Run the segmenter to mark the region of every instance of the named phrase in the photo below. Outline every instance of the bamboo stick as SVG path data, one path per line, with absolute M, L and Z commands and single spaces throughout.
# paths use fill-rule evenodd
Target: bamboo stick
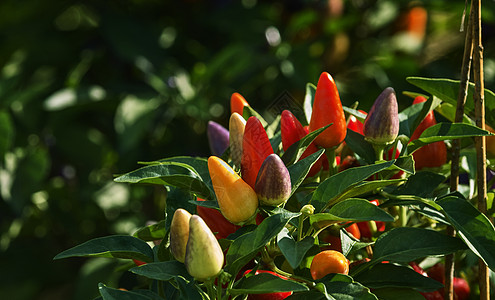
M 474 47 L 474 61 L 473 65 L 475 88 L 474 98 L 475 110 L 475 121 L 477 126 L 483 129 L 485 128 L 484 84 L 483 67 L 483 51 L 481 25 L 481 0 L 473 0 L 474 4 L 473 8 L 475 25 L 473 33 Z M 486 214 L 487 206 L 486 199 L 487 195 L 486 190 L 486 138 L 483 136 L 475 138 L 477 161 L 477 176 L 478 208 L 480 212 Z M 488 267 L 480 258 L 479 263 L 479 277 L 480 299 L 484 300 L 488 300 L 490 296 L 489 289 L 489 274 Z
M 470 75 L 473 53 L 473 10 L 471 6 L 469 16 L 465 39 L 464 53 L 462 62 L 460 84 L 457 102 L 455 122 L 460 124 L 463 120 L 464 110 L 468 92 L 468 86 Z M 458 191 L 459 173 L 460 147 L 460 139 L 456 139 L 452 141 L 452 152 L 450 187 L 451 191 Z M 453 286 L 454 268 L 454 254 L 448 254 L 445 259 L 445 280 L 444 299 L 454 300 Z M 455 237 L 456 233 L 452 226 L 447 226 L 447 234 Z

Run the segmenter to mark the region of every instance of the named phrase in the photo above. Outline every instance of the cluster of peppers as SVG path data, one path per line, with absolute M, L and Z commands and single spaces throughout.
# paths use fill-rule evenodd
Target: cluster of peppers
M 245 224 L 259 224 L 264 218 L 258 211 L 258 205 L 283 206 L 291 195 L 291 179 L 287 168 L 279 155 L 273 149 L 263 124 L 256 116 L 243 117 L 244 108 L 250 104 L 238 93 L 234 93 L 231 98 L 231 113 L 228 129 L 213 121 L 209 121 L 207 131 L 211 151 L 213 155 L 208 158 L 208 168 L 220 210 L 197 205 L 198 218 L 205 221 L 208 226 L 196 226 L 198 231 L 204 231 L 201 238 L 213 249 L 214 255 L 201 255 L 199 259 L 193 257 L 195 243 L 187 242 L 195 239 L 190 233 L 188 238 L 173 238 L 174 221 L 171 230 L 171 247 L 177 239 L 181 250 L 179 258 L 185 257 L 186 266 L 193 266 L 192 259 L 201 260 L 200 266 L 208 266 L 210 273 L 196 273 L 192 267 L 188 267 L 192 276 L 199 278 L 213 277 L 220 273 L 223 261 L 223 254 L 216 240 L 226 238 Z M 352 130 L 364 136 L 365 140 L 372 144 L 377 154 L 377 160 L 390 160 L 399 157 L 399 149 L 390 146 L 397 138 L 399 129 L 398 106 L 395 93 L 392 88 L 387 88 L 379 95 L 368 113 L 358 110 L 361 114 L 366 116 L 363 122 L 353 115 L 346 116 L 343 109 L 337 87 L 331 75 L 325 72 L 320 76 L 315 93 L 312 112 L 309 124 L 305 127 L 288 109 L 282 112 L 280 118 L 281 143 L 284 152 L 311 132 L 326 126 L 329 126 L 316 137 L 300 156 L 301 160 L 322 148 L 326 149 L 327 154 L 314 163 L 307 175 L 307 179 L 324 177 L 349 168 L 359 166 L 359 161 L 346 149 L 344 140 L 348 129 Z M 311 272 L 313 279 L 318 279 L 330 273 L 348 274 L 350 264 L 342 253 L 339 231 L 344 229 L 357 239 L 371 240 L 374 234 L 385 230 L 385 222 L 370 221 L 335 225 L 321 231 L 319 235 L 322 251 L 314 257 Z M 436 167 L 445 164 L 448 156 L 444 142 L 436 142 L 419 149 L 413 153 L 417 169 Z M 437 123 L 431 111 L 420 124 L 411 136 L 411 140 L 417 139 L 425 129 Z M 277 299 L 283 299 L 291 293 L 276 293 Z M 418 96 L 412 104 L 427 101 L 424 97 Z M 403 176 L 403 171 L 399 171 L 391 178 L 397 178 Z M 253 300 L 264 295 L 250 295 Z M 378 206 L 379 199 L 369 201 Z M 189 216 L 190 224 L 191 229 L 193 219 Z M 272 272 L 267 270 L 259 270 L 256 272 Z M 184 230 L 183 237 L 188 234 Z

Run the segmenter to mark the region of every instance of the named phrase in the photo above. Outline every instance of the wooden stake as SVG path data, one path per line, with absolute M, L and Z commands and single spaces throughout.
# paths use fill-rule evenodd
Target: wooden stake
M 467 97 L 469 80 L 472 61 L 473 49 L 473 10 L 471 6 L 468 20 L 468 24 L 466 32 L 463 58 L 462 63 L 460 83 L 459 91 L 457 101 L 457 105 L 455 119 L 455 123 L 460 123 L 463 121 L 464 109 Z M 450 192 L 457 191 L 458 187 L 459 175 L 460 145 L 460 139 L 456 139 L 452 141 L 453 148 L 452 149 L 451 173 L 450 182 Z M 453 288 L 454 266 L 454 254 L 448 254 L 445 259 L 445 290 L 444 299 L 453 300 L 454 298 Z M 447 226 L 447 234 L 455 237 L 456 233 L 452 226 Z
M 477 126 L 483 129 L 485 128 L 484 84 L 483 69 L 483 51 L 481 27 L 481 0 L 473 0 L 474 4 L 473 6 L 474 20 L 475 23 L 473 32 L 474 52 L 474 61 L 473 65 L 475 88 L 474 98 L 475 112 L 475 121 Z M 475 138 L 477 161 L 477 181 L 478 203 L 478 209 L 481 213 L 486 214 L 487 208 L 486 197 L 487 199 L 486 186 L 486 138 L 484 136 Z M 489 270 L 485 263 L 480 258 L 479 265 L 479 277 L 480 299 L 484 300 L 488 300 L 490 296 L 489 289 Z

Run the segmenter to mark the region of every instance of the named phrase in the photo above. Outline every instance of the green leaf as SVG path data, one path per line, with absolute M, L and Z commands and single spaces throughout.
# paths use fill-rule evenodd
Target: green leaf
M 110 288 L 106 286 L 102 283 L 98 283 L 98 288 L 103 300 L 154 300 L 161 299 L 159 296 L 150 291 L 143 291 L 139 292 L 133 291 L 126 291 L 118 289 Z
M 321 156 L 326 150 L 322 149 L 314 153 L 292 165 L 287 168 L 289 172 L 291 180 L 291 197 L 295 193 L 297 189 L 303 182 L 312 166 Z
M 280 147 L 282 140 L 281 136 L 281 132 L 279 131 L 277 131 L 273 136 L 273 137 L 269 139 L 270 141 L 271 146 L 274 153 L 279 153 L 281 147 Z
M 475 254 L 483 260 L 492 271 L 495 270 L 495 230 L 493 224 L 488 220 L 486 216 L 479 211 L 470 203 L 468 201 L 458 197 L 453 196 L 449 196 L 436 201 L 443 209 L 445 214 L 466 244 Z
M 268 242 L 280 232 L 291 219 L 300 215 L 300 213 L 292 213 L 287 211 L 286 213 L 279 213 L 266 218 L 262 223 L 258 225 L 256 229 L 239 237 L 233 241 L 226 255 L 226 270 L 231 274 L 237 274 L 241 267 L 251 260 Z
M 324 224 L 341 222 L 346 221 L 372 221 L 370 220 L 378 221 L 391 222 L 395 220 L 391 215 L 382 209 L 371 203 L 368 200 L 362 199 L 351 198 L 338 203 L 329 209 L 328 213 L 318 213 L 310 216 L 310 223 L 313 224 L 324 223 Z M 322 227 L 321 225 L 316 227 Z
M 381 263 L 376 265 L 375 265 L 370 269 L 354 277 L 355 280 L 372 289 L 385 288 L 389 288 L 393 287 L 398 288 L 411 288 L 416 289 L 422 292 L 428 292 L 437 290 L 443 287 L 441 283 L 428 277 L 422 275 L 410 268 L 387 263 Z
M 360 122 L 364 122 L 364 121 L 366 118 L 367 114 L 361 112 L 361 111 L 344 106 L 343 105 L 343 110 L 347 113 L 348 113 L 356 117 Z
M 330 274 L 316 281 L 316 283 L 323 283 L 326 289 L 326 293 L 335 299 L 340 300 L 356 299 L 363 300 L 377 300 L 377 298 L 371 293 L 369 289 L 358 282 L 356 282 L 350 277 L 346 275 L 340 274 Z
M 289 233 L 288 229 L 284 228 L 277 236 L 277 243 L 282 253 L 293 269 L 297 268 L 301 263 L 308 250 L 314 246 L 315 239 L 309 235 L 300 241 L 296 242 Z
M 142 240 L 147 241 L 161 240 L 166 237 L 167 231 L 165 225 L 165 220 L 161 220 L 160 222 L 143 227 L 136 231 L 133 235 L 135 237 Z
M 399 122 L 400 120 L 399 129 L 399 135 L 403 134 L 410 137 L 414 131 L 421 122 L 429 112 L 435 109 L 441 102 L 438 98 L 433 97 L 424 102 L 412 105 L 408 107 L 399 113 Z
M 377 190 L 388 186 L 401 184 L 403 182 L 407 179 L 392 179 L 390 180 L 381 180 L 365 181 L 361 182 L 354 186 L 348 189 L 330 201 L 329 204 L 330 205 L 334 204 L 349 198 L 367 194 L 368 193 L 373 192 Z
M 439 123 L 424 130 L 418 139 L 412 141 L 408 144 L 407 149 L 408 153 L 411 154 L 416 150 L 423 146 L 434 142 L 446 140 L 457 139 L 479 136 L 488 136 L 492 135 L 489 131 L 483 130 L 475 126 L 467 124 L 461 123 Z
M 277 115 L 275 119 L 265 128 L 265 130 L 269 139 L 271 139 L 276 135 L 280 135 L 280 131 L 281 115 Z
M 444 102 L 438 106 L 435 110 L 437 112 L 451 122 L 455 122 L 456 106 L 446 102 Z M 463 121 L 461 122 L 468 124 L 475 125 L 475 122 L 465 114 L 463 114 Z
M 391 193 L 398 195 L 413 195 L 421 197 L 432 197 L 432 194 L 438 187 L 441 183 L 445 182 L 446 177 L 440 174 L 432 172 L 426 171 L 419 171 L 408 178 L 407 182 L 396 189 Z
M 143 183 L 163 185 L 172 186 L 190 191 L 191 192 L 202 198 L 209 199 L 215 199 L 214 194 L 210 188 L 202 179 L 193 167 L 183 163 L 168 161 L 164 162 L 160 162 L 159 164 L 149 165 L 120 176 L 114 179 L 115 182 L 136 183 Z
M 391 222 L 395 220 L 390 214 L 367 200 L 361 199 L 352 199 L 352 198 L 338 203 L 332 207 L 329 211 L 329 213 L 343 218 L 362 221 L 369 221 L 373 220 L 378 221 Z
M 336 174 L 328 178 L 320 184 L 314 193 L 311 200 L 311 204 L 315 207 L 315 211 L 322 211 L 331 204 L 332 200 L 344 192 L 349 188 L 356 185 L 362 181 L 368 178 L 372 175 L 381 171 L 391 166 L 395 161 L 389 161 L 381 163 L 359 167 L 351 168 Z
M 151 279 L 163 281 L 168 281 L 173 279 L 177 276 L 181 276 L 187 279 L 192 280 L 186 269 L 184 264 L 178 261 L 172 260 L 170 261 L 159 262 L 147 263 L 147 264 L 132 268 L 129 271 L 138 275 L 140 275 Z
M 232 295 L 247 294 L 263 294 L 267 293 L 288 292 L 292 291 L 295 292 L 302 292 L 310 290 L 306 285 L 291 280 L 283 279 L 279 277 L 269 273 L 259 273 L 259 274 L 245 278 L 239 282 L 239 284 L 233 289 L 229 289 L 229 291 Z
M 351 253 L 354 251 L 364 248 L 369 245 L 373 244 L 372 242 L 368 243 L 364 242 L 361 242 L 357 240 L 348 232 L 344 229 L 343 228 L 339 230 L 339 233 L 341 242 L 342 252 L 346 257 Z
M 188 281 L 187 281 L 183 278 L 179 276 L 176 279 L 181 296 L 181 299 L 196 300 L 200 300 L 209 299 L 206 297 L 202 297 L 205 296 L 207 295 L 198 287 L 194 280 Z
M 459 91 L 460 81 L 448 79 L 434 78 L 408 77 L 407 81 L 412 84 L 439 98 L 444 101 L 456 106 Z M 495 94 L 491 91 L 485 88 L 484 92 L 485 100 L 485 117 L 488 124 L 495 125 Z M 467 101 L 464 108 L 466 113 L 472 117 L 474 116 L 474 101 Z M 467 99 L 473 99 L 474 91 L 474 84 L 469 82 Z
M 381 288 L 379 289 L 374 289 L 373 292 L 380 300 L 395 300 L 399 299 L 416 300 L 425 300 L 425 297 L 422 295 L 417 291 L 411 289 L 405 288 Z
M 244 106 L 243 111 L 243 118 L 248 121 L 249 117 L 254 116 L 259 119 L 259 120 L 265 129 L 268 125 L 268 124 L 264 118 L 256 111 L 251 107 L 249 106 Z
M 166 158 L 159 161 L 160 163 L 165 162 L 173 162 L 186 165 L 193 169 L 195 173 L 199 175 L 203 182 L 212 188 L 212 185 L 207 162 L 207 159 L 202 157 L 179 156 L 174 157 Z
M 417 259 L 429 256 L 437 256 L 449 254 L 466 248 L 460 239 L 449 236 L 432 230 L 419 228 L 405 227 L 399 227 L 384 233 L 376 240 L 374 249 L 373 262 L 390 261 L 402 263 L 407 263 Z
M 307 123 L 308 125 L 311 119 L 313 105 L 315 93 L 316 91 L 316 86 L 310 83 L 307 83 L 306 87 L 306 91 L 303 105 L 304 107 L 304 111 L 306 118 Z
M 372 145 L 364 139 L 364 136 L 352 130 L 347 129 L 347 133 L 345 139 L 345 141 L 349 148 L 366 162 L 369 164 L 374 164 L 376 157 L 374 149 Z
M 176 210 L 180 208 L 184 209 L 193 214 L 196 210 L 196 206 L 192 202 L 196 197 L 188 192 L 190 191 L 171 186 L 173 187 L 166 187 L 167 191 L 166 203 L 166 207 L 165 212 L 166 212 L 165 225 L 165 230 L 169 231 L 173 216 Z
M 333 124 L 332 123 L 325 126 L 314 131 L 309 133 L 301 139 L 290 146 L 284 153 L 281 158 L 285 165 L 288 166 L 299 160 L 302 155 L 307 148 L 314 140 L 319 134 Z
M 64 251 L 55 256 L 53 260 L 72 257 L 109 257 L 116 258 L 135 259 L 147 262 L 152 262 L 154 256 L 153 251 L 147 243 L 135 237 L 123 235 L 110 236 L 97 238 L 87 241 L 79 245 Z

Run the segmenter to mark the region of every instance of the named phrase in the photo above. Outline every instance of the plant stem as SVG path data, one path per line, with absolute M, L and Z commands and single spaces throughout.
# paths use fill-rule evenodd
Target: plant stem
M 373 149 L 374 147 L 375 153 L 376 161 L 381 161 L 383 160 L 383 156 L 385 147 L 385 144 L 378 144 L 372 143 Z
M 301 241 L 302 239 L 302 234 L 303 224 L 305 217 L 302 215 L 299 216 L 298 232 L 298 236 L 297 241 Z
M 306 284 L 310 287 L 314 287 L 315 283 L 306 279 L 295 275 L 284 271 L 279 269 L 274 263 L 273 263 L 269 265 L 269 268 L 274 272 L 285 277 L 290 278 L 295 281 L 301 282 Z
M 209 299 L 216 299 L 216 295 L 215 290 L 213 286 L 214 286 L 214 279 L 210 279 L 205 282 L 206 289 L 207 287 L 207 292 Z
M 336 158 L 335 149 L 337 148 L 333 147 L 335 148 L 329 148 L 325 149 L 325 153 L 327 157 L 329 164 L 329 172 L 328 177 L 329 177 L 337 173 L 338 171 L 338 167 L 336 163 Z

